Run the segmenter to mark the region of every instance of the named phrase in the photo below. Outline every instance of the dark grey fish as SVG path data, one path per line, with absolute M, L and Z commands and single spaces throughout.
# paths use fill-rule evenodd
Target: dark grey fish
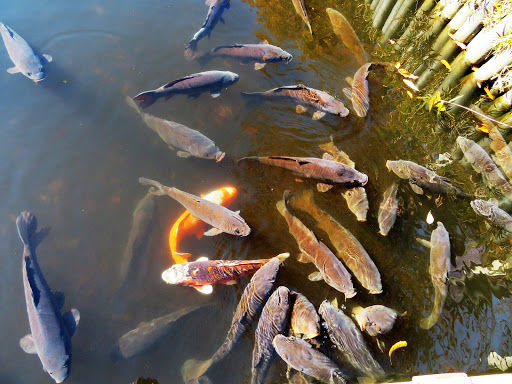
M 74 309 L 63 314 L 60 313 L 64 303 L 64 294 L 56 292 L 52 292 L 45 279 L 38 263 L 35 252 L 37 246 L 48 232 L 43 230 L 37 231 L 37 221 L 34 215 L 28 212 L 22 212 L 18 217 L 16 223 L 19 235 L 24 245 L 23 256 L 23 281 L 27 310 L 31 333 L 20 339 L 20 346 L 26 353 L 38 355 L 45 371 L 58 383 L 62 382 L 69 376 L 72 354 L 71 338 L 74 333 L 80 317 L 78 310 Z
M 313 304 L 303 295 L 297 292 L 292 293 L 295 297 L 291 317 L 291 325 L 294 335 L 307 339 L 313 339 L 320 335 L 320 318 Z
M 248 93 L 242 92 L 242 95 L 247 96 L 257 96 L 271 98 L 277 98 L 292 99 L 300 105 L 308 105 L 318 110 L 313 116 L 313 119 L 320 119 L 327 113 L 328 113 L 344 117 L 348 115 L 349 111 L 342 102 L 330 95 L 326 92 L 307 87 L 305 85 L 299 84 L 300 85 L 285 86 L 276 88 L 263 92 L 258 92 Z
M 140 103 L 138 107 L 145 108 L 153 104 L 159 98 L 164 97 L 168 99 L 177 94 L 189 95 L 188 97 L 193 99 L 198 97 L 202 92 L 209 92 L 213 98 L 220 96 L 221 90 L 237 82 L 239 78 L 237 74 L 227 71 L 220 71 L 212 70 L 193 74 L 166 84 L 154 90 L 143 92 L 132 98 Z
M 252 231 L 245 221 L 239 214 L 228 209 L 220 205 L 202 198 L 198 196 L 185 192 L 173 187 L 167 187 L 156 181 L 141 177 L 139 180 L 140 185 L 151 186 L 149 192 L 158 195 L 166 195 L 174 199 L 182 205 L 195 217 L 216 228 L 216 230 L 211 230 L 206 233 L 208 236 L 215 235 L 221 232 L 239 236 L 246 236 Z
M 9 27 L 1 23 L 0 24 L 0 30 L 5 46 L 10 58 L 15 66 L 7 70 L 8 73 L 13 74 L 20 72 L 27 77 L 35 82 L 38 82 L 44 80 L 46 76 L 44 64 L 52 61 L 52 57 L 48 55 L 44 54 L 42 58 L 37 55 L 26 41 Z
M 198 42 L 205 36 L 209 37 L 213 29 L 217 24 L 220 20 L 224 24 L 224 20 L 222 17 L 224 10 L 230 8 L 230 0 L 206 0 L 206 4 L 209 8 L 206 19 L 203 24 L 199 31 L 195 33 L 193 37 L 186 46 L 185 55 L 188 58 L 192 58 L 194 54 L 197 47 Z
M 359 371 L 363 377 L 383 378 L 384 372 L 380 366 L 373 358 L 368 349 L 361 333 L 351 319 L 340 310 L 336 308 L 327 301 L 324 301 L 320 306 L 319 313 L 324 321 L 324 325 L 331 340 L 351 365 Z
M 121 263 L 120 270 L 120 292 L 127 282 L 129 276 L 131 279 L 135 273 L 140 272 L 142 261 L 147 255 L 149 238 L 150 238 L 154 223 L 156 207 L 156 201 L 157 197 L 151 193 L 147 193 L 139 202 L 136 206 L 132 216 L 132 225 Z
M 147 126 L 157 133 L 164 142 L 168 145 L 170 149 L 180 149 L 177 153 L 178 156 L 186 158 L 191 156 L 204 159 L 214 159 L 218 162 L 224 158 L 225 152 L 220 151 L 213 141 L 198 131 L 190 128 L 179 123 L 162 119 L 140 111 L 136 104 L 131 98 L 127 97 L 127 103 L 138 112 Z
M 369 335 L 374 337 L 386 334 L 391 331 L 398 316 L 398 313 L 393 309 L 380 305 L 373 305 L 363 309 L 354 316 L 360 327 L 361 331 L 366 331 Z
M 270 367 L 276 355 L 272 342 L 276 335 L 285 333 L 288 324 L 289 302 L 289 289 L 283 286 L 279 286 L 270 297 L 264 307 L 255 333 L 255 345 L 253 350 L 252 369 L 252 377 L 251 384 L 257 384 L 264 383 Z
M 398 207 L 397 190 L 398 192 L 398 183 L 394 183 L 389 187 L 388 187 L 384 193 L 383 199 L 379 207 L 378 215 L 379 233 L 384 236 L 388 236 L 387 235 L 394 224 L 396 219 Z
M 346 384 L 346 381 L 344 377 L 345 373 L 332 361 L 326 356 L 312 347 L 313 346 L 304 340 L 293 337 L 286 337 L 282 335 L 276 335 L 273 341 L 273 345 L 276 351 L 285 362 L 294 369 L 318 380 L 323 383 L 330 384 Z
M 273 63 L 284 62 L 288 63 L 292 60 L 293 56 L 287 52 L 276 46 L 265 43 L 259 44 L 237 44 L 224 46 L 220 46 L 206 53 L 200 57 L 196 57 L 197 60 L 203 63 L 207 60 L 217 57 L 238 59 L 243 63 L 255 62 L 255 69 L 258 70 L 262 69 L 266 64 Z
M 433 193 L 437 193 L 444 194 L 448 193 L 460 196 L 465 196 L 462 190 L 458 187 L 454 185 L 450 179 L 438 175 L 432 171 L 411 161 L 400 160 L 394 161 L 389 160 L 385 163 L 388 170 L 392 171 L 399 177 L 408 180 L 414 192 L 420 195 L 424 193 L 423 189 L 426 189 Z
M 269 296 L 278 273 L 280 262 L 279 258 L 275 257 L 256 272 L 247 286 L 244 291 L 235 312 L 230 329 L 223 344 L 208 361 L 200 361 L 192 359 L 185 362 L 181 371 L 185 383 L 191 383 L 207 373 L 212 367 L 230 353 L 246 331 L 248 326 L 253 323 L 259 318 L 263 307 Z
M 167 335 L 174 329 L 178 320 L 202 307 L 200 306 L 193 306 L 183 308 L 167 315 L 154 319 L 148 322 L 141 322 L 138 327 L 121 336 L 113 347 L 112 354 L 114 358 L 120 358 L 127 359 L 137 355 L 143 352 L 152 346 L 158 341 Z
M 293 172 L 298 176 L 315 180 L 325 184 L 365 185 L 368 181 L 368 176 L 352 168 L 345 164 L 336 161 L 309 157 L 266 156 L 264 157 L 246 157 L 238 160 L 237 164 L 245 162 L 255 162 L 287 169 Z

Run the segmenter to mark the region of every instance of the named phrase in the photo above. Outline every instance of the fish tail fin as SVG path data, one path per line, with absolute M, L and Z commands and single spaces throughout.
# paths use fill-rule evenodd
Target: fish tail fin
M 290 255 L 290 253 L 286 252 L 287 253 L 282 253 L 276 256 L 280 261 L 280 263 L 283 263 Z
M 198 53 L 192 58 L 195 60 L 199 63 L 201 67 L 208 63 L 212 58 L 212 56 L 211 51 L 208 51 L 204 52 Z
M 190 253 L 172 252 L 172 256 L 175 262 L 175 264 L 181 264 L 187 262 L 191 255 Z
M 138 106 L 141 108 L 146 108 L 153 104 L 156 100 L 154 91 L 149 91 L 138 94 L 132 99 L 138 101 Z
M 133 99 L 128 96 L 126 96 L 126 101 L 128 105 L 129 106 L 138 113 L 140 113 L 140 110 L 137 104 Z
M 284 200 L 281 200 L 277 202 L 276 205 L 277 210 L 282 214 L 280 215 L 284 215 L 284 214 L 286 210 L 285 204 Z
M 420 321 L 420 327 L 426 330 L 431 328 L 438 320 L 441 313 L 446 295 L 441 294 L 436 288 L 434 302 L 434 307 L 428 317 L 424 318 Z
M 190 61 L 194 59 L 196 55 L 196 52 L 198 41 L 194 39 L 193 39 L 186 44 L 185 49 L 184 55 L 186 59 Z
M 37 220 L 35 216 L 29 212 L 24 211 L 17 217 L 16 224 L 20 238 L 25 246 L 29 246 L 31 237 L 36 232 L 37 228 Z
M 210 380 L 204 374 L 208 370 L 212 363 L 212 359 L 204 361 L 192 359 L 188 359 L 182 366 L 181 371 L 182 377 L 185 383 L 196 383 L 207 382 Z
M 139 178 L 139 183 L 144 186 L 152 186 L 149 190 L 150 193 L 156 195 L 164 195 L 165 193 L 163 190 L 163 185 L 160 183 L 156 181 L 142 177 Z

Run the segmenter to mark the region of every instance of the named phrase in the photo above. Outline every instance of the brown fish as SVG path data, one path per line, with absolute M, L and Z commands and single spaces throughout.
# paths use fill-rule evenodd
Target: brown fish
M 484 181 L 489 188 L 495 188 L 502 192 L 503 194 L 508 195 L 512 193 L 512 185 L 510 184 L 485 150 L 473 141 L 460 136 L 457 139 L 457 143 L 468 161 L 476 172 L 481 174 Z
M 478 199 L 471 202 L 470 204 L 474 211 L 505 230 L 506 231 L 512 233 L 512 216 L 505 211 L 498 207 L 497 202 L 492 201 L 492 199 L 489 201 Z
M 147 126 L 158 134 L 163 141 L 168 145 L 170 149 L 179 149 L 177 153 L 178 156 L 186 158 L 191 156 L 204 159 L 213 159 L 219 162 L 224 158 L 225 152 L 220 151 L 213 141 L 198 131 L 176 122 L 165 120 L 142 112 L 131 98 L 127 97 L 128 104 L 139 113 L 142 119 Z
M 387 235 L 394 224 L 396 219 L 398 207 L 397 190 L 398 192 L 398 183 L 394 183 L 389 187 L 388 187 L 384 193 L 383 201 L 381 203 L 379 207 L 378 215 L 379 233 L 384 236 L 388 236 Z
M 428 317 L 424 318 L 420 321 L 420 327 L 424 329 L 429 329 L 436 323 L 442 311 L 445 299 L 446 299 L 448 289 L 447 284 L 448 273 L 450 272 L 450 246 L 449 235 L 442 222 L 438 222 L 437 228 L 432 231 L 430 246 L 430 273 L 435 292 L 434 305 L 432 311 Z
M 269 165 L 287 169 L 293 172 L 298 176 L 316 180 L 322 183 L 331 184 L 365 185 L 368 181 L 368 176 L 344 164 L 332 160 L 328 160 L 309 157 L 265 156 L 267 157 L 246 157 L 238 160 L 237 164 L 244 162 L 256 162 Z
M 350 298 L 356 295 L 349 273 L 343 265 L 329 249 L 322 242 L 318 241 L 313 232 L 306 227 L 302 222 L 288 211 L 286 202 L 290 194 L 290 191 L 285 191 L 283 199 L 276 204 L 278 210 L 288 223 L 289 231 L 295 238 L 302 253 L 301 257 L 299 261 L 314 263 L 320 272 L 310 274 L 309 279 L 313 281 L 324 279 L 326 283 L 340 292 L 344 293 L 346 298 Z
M 312 30 L 306 8 L 305 7 L 304 0 L 292 0 L 293 5 L 297 14 L 301 17 L 303 21 L 307 26 L 312 36 Z
M 336 308 L 327 301 L 324 301 L 320 306 L 319 311 L 330 339 L 341 353 L 342 353 L 348 362 L 361 373 L 363 377 L 383 378 L 384 372 L 380 365 L 373 358 L 368 349 L 361 333 L 351 319 L 340 310 Z
M 293 337 L 286 337 L 282 335 L 276 335 L 273 341 L 273 345 L 276 351 L 285 362 L 294 369 L 318 380 L 323 383 L 330 384 L 346 384 L 345 373 L 332 361 L 326 356 L 312 347 L 307 341 Z
M 398 316 L 397 312 L 389 308 L 382 305 L 375 305 L 364 308 L 354 316 L 360 327 L 361 331 L 366 331 L 369 335 L 374 337 L 386 334 L 391 331 Z
M 360 66 L 368 61 L 368 55 L 354 30 L 346 18 L 339 12 L 331 8 L 327 8 L 326 11 L 330 19 L 333 29 L 334 33 L 341 39 L 346 48 L 352 52 L 355 56 L 356 60 Z
M 388 170 L 392 171 L 400 178 L 408 180 L 411 187 L 415 193 L 422 195 L 426 189 L 433 193 L 437 193 L 444 194 L 448 193 L 460 196 L 465 196 L 465 195 L 460 188 L 454 185 L 450 179 L 438 175 L 434 172 L 422 166 L 410 161 L 400 160 L 393 161 L 389 160 L 385 163 Z
M 295 299 L 293 306 L 291 317 L 291 325 L 294 335 L 306 339 L 312 339 L 320 335 L 320 318 L 315 308 L 304 295 L 297 292 L 293 292 Z
M 181 371 L 185 383 L 192 382 L 209 371 L 212 367 L 230 353 L 246 331 L 248 326 L 253 323 L 259 318 L 263 307 L 269 296 L 278 273 L 280 260 L 276 257 L 266 264 L 254 274 L 251 280 L 244 291 L 236 309 L 229 331 L 224 342 L 221 346 L 209 360 L 204 361 L 200 361 L 192 359 L 185 362 Z
M 301 105 L 306 104 L 318 110 L 313 116 L 313 119 L 317 120 L 323 117 L 327 113 L 333 114 L 341 117 L 345 117 L 349 114 L 349 110 L 345 107 L 343 103 L 326 92 L 308 87 L 302 84 L 286 86 L 276 88 L 263 92 L 251 92 L 253 93 L 242 92 L 241 94 L 245 96 L 257 96 L 269 98 L 292 99 Z M 302 108 L 298 111 L 305 111 L 305 108 Z
M 255 344 L 253 352 L 252 365 L 252 377 L 251 384 L 257 384 L 264 383 L 269 369 L 276 354 L 272 342 L 276 335 L 285 333 L 288 323 L 289 301 L 289 289 L 281 285 L 270 297 L 264 307 L 255 333 Z
M 331 134 L 330 138 L 330 142 L 319 144 L 319 147 L 329 153 L 335 161 L 345 164 L 355 169 L 355 164 L 344 151 L 340 150 L 334 143 L 333 137 Z
M 358 221 L 366 222 L 367 213 L 369 209 L 369 205 L 365 189 L 362 186 L 357 188 L 352 188 L 341 194 L 347 202 L 348 207 L 352 213 L 356 215 Z
M 211 230 L 205 233 L 205 235 L 214 235 L 223 232 L 239 236 L 247 236 L 251 230 L 243 218 L 236 213 L 222 206 L 192 194 L 185 192 L 173 187 L 167 187 L 156 181 L 140 177 L 139 184 L 151 187 L 149 191 L 156 195 L 166 195 L 176 200 L 188 210 L 195 217 L 214 227 L 217 230 Z
M 327 233 L 332 244 L 336 248 L 338 257 L 344 262 L 361 284 L 364 287 L 372 294 L 378 294 L 382 292 L 382 286 L 380 274 L 374 263 L 358 240 L 346 229 L 327 213 L 322 210 L 315 204 L 312 190 L 305 190 L 302 194 L 292 200 L 293 206 L 306 212 L 314 218 L 318 223 L 318 227 Z

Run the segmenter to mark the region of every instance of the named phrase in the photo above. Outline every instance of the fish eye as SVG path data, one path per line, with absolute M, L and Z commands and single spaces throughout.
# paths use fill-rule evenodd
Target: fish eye
M 27 72 L 27 76 L 31 76 L 33 74 L 31 72 Z

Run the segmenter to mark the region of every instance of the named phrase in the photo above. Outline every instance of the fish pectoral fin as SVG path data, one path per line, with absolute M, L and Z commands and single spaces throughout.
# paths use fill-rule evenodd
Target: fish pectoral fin
M 319 281 L 323 280 L 323 276 L 322 276 L 321 272 L 317 271 L 319 272 L 314 272 L 309 275 L 308 278 L 311 281 Z
M 188 152 L 182 151 L 178 151 L 177 154 L 177 156 L 184 158 L 189 158 L 187 157 L 193 156 Z
M 214 227 L 209 230 L 205 232 L 204 231 L 204 236 L 215 236 L 220 234 L 224 232 L 223 231 L 217 228 Z
M 211 294 L 213 291 L 213 286 L 211 285 L 206 285 L 202 286 L 198 286 L 200 287 L 193 286 L 197 291 L 203 294 Z
M 32 334 L 27 334 L 22 338 L 20 339 L 19 344 L 23 351 L 28 354 L 35 354 L 37 353 L 34 341 Z
M 208 257 L 204 256 L 199 258 L 195 261 L 207 261 L 209 260 Z
M 314 120 L 318 120 L 322 118 L 326 115 L 326 113 L 322 111 L 316 111 L 313 115 L 312 119 Z
M 296 108 L 296 112 L 297 114 L 301 114 L 307 111 L 307 107 L 306 107 L 302 105 L 297 105 Z
M 333 156 L 330 154 L 326 152 L 322 155 L 322 159 L 327 160 L 335 161 L 333 160 L 335 160 Z
M 200 96 L 199 92 L 198 94 L 192 94 L 188 95 L 188 98 L 191 99 L 195 99 L 199 97 Z
M 6 71 L 10 74 L 15 74 L 21 72 L 19 68 L 15 66 L 15 67 L 8 68 Z
M 416 238 L 416 241 L 423 245 L 424 246 L 428 248 L 431 248 L 431 243 L 428 241 L 420 238 Z
M 234 285 L 236 284 L 236 280 L 231 280 L 224 283 L 226 285 Z
M 63 314 L 63 318 L 64 324 L 68 330 L 70 338 L 73 335 L 79 322 L 80 318 L 80 314 L 78 310 L 73 308 L 69 311 Z
M 55 292 L 53 292 L 54 303 L 59 311 L 61 310 L 65 302 L 65 296 L 63 292 L 57 291 Z
M 223 17 L 220 17 L 219 21 L 223 24 L 225 24 L 225 19 L 224 21 Z
M 326 192 L 333 188 L 333 185 L 322 183 L 317 183 L 317 188 L 318 192 Z
M 339 305 L 336 297 L 331 301 L 331 305 L 336 308 L 339 309 Z
M 416 194 L 423 195 L 424 193 L 423 189 L 417 185 L 411 182 L 409 182 L 409 184 L 411 188 Z
M 43 56 L 47 63 L 49 63 L 53 61 L 53 60 L 52 56 L 47 54 L 43 54 L 42 56 Z
M 215 91 L 211 91 L 210 94 L 212 98 L 216 98 L 220 96 L 221 94 L 221 90 L 213 90 Z
M 309 263 L 311 262 L 309 257 L 304 253 L 302 252 L 297 256 L 297 260 L 302 263 Z
M 260 70 L 264 68 L 266 65 L 266 63 L 255 63 L 254 65 L 254 69 L 256 70 Z

